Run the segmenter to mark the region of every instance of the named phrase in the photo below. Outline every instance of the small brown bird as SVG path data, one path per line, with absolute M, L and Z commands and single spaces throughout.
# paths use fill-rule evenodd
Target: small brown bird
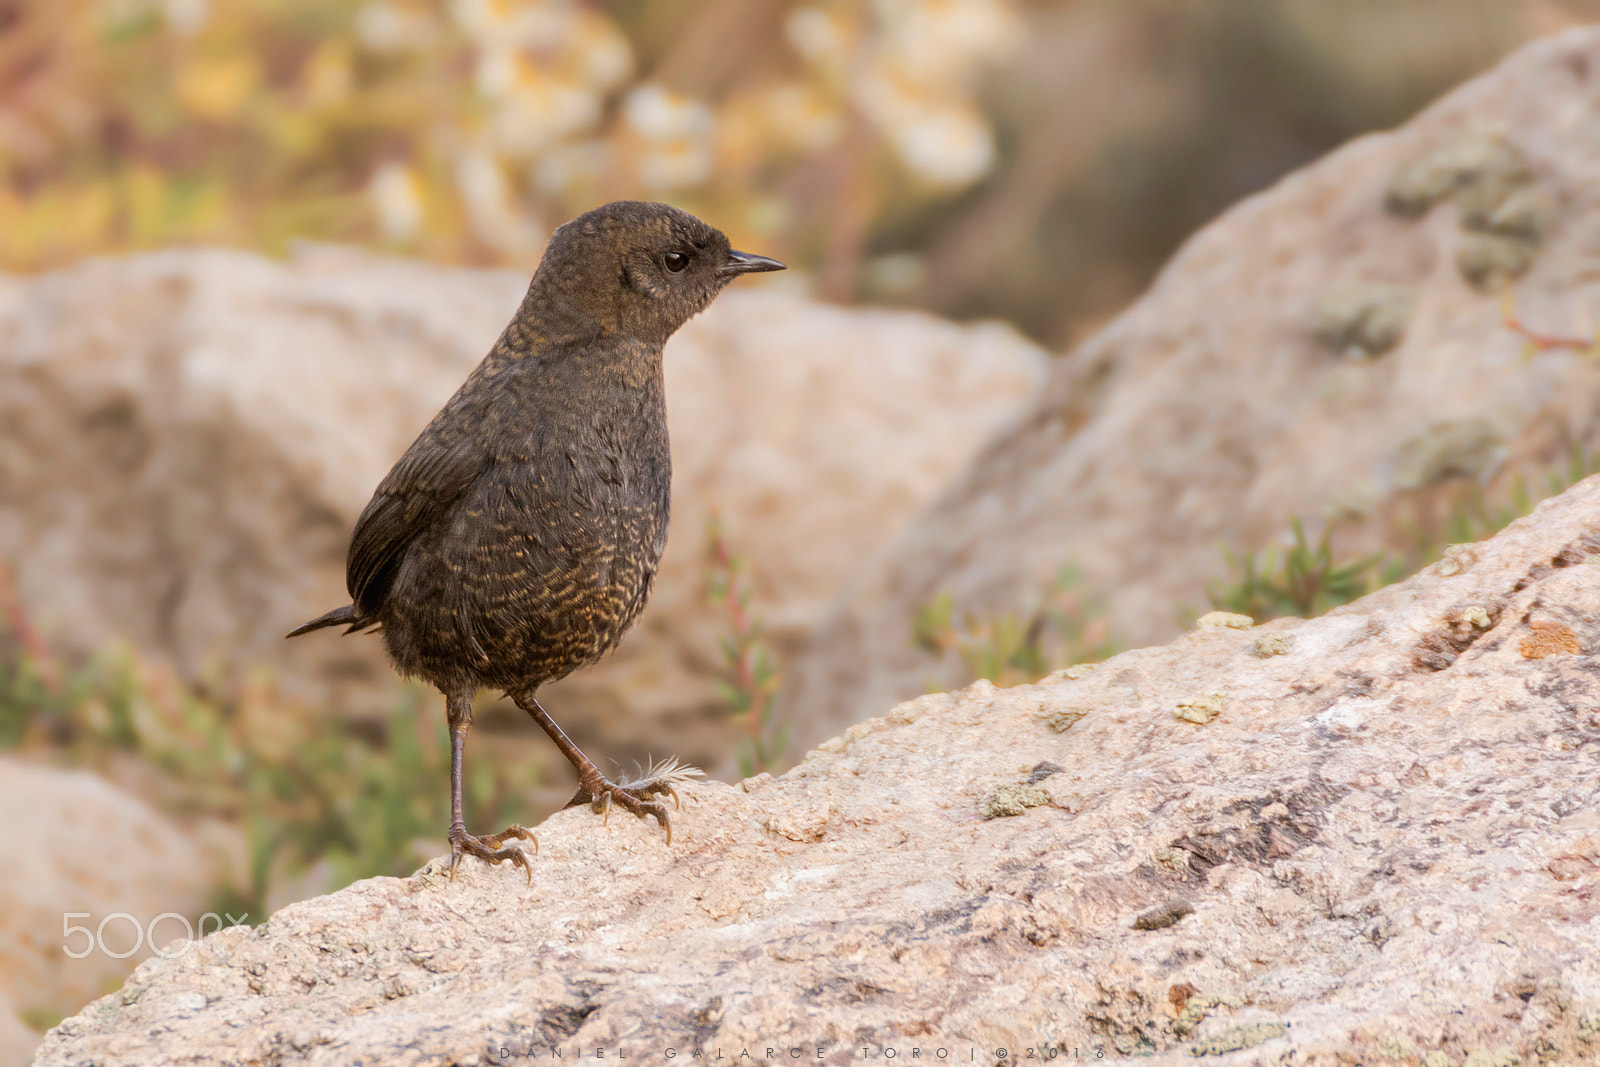
M 681 210 L 657 203 L 620 201 L 586 212 L 554 232 L 519 309 L 486 358 L 393 467 L 357 521 L 347 556 L 347 588 L 354 602 L 308 622 L 287 636 L 342 624 L 348 633 L 377 628 L 398 671 L 426 680 L 444 693 L 451 740 L 451 875 L 465 854 L 518 864 L 532 877 L 525 853 L 505 841 L 534 838 L 520 824 L 485 838 L 466 833 L 462 812 L 462 758 L 477 689 L 501 688 L 542 727 L 577 770 L 580 788 L 569 805 L 587 802 L 607 815 L 612 804 L 655 818 L 671 838 L 670 818 L 657 796 L 678 797 L 672 786 L 699 772 L 671 760 L 651 767 L 637 781 L 610 782 L 534 699 L 538 687 L 594 662 L 614 648 L 647 602 L 665 543 L 671 479 L 661 356 L 666 340 L 740 274 L 785 269 L 776 260 L 732 250 L 723 233 Z

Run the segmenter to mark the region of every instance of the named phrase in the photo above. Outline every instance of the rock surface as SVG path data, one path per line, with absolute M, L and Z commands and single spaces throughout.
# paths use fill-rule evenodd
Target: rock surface
M 529 886 L 518 871 L 468 862 L 452 885 L 439 859 L 409 879 L 375 879 L 281 909 L 263 928 L 219 933 L 175 959 L 147 961 L 121 990 L 95 1002 L 48 1034 L 38 1064 L 480 1064 L 610 1056 L 637 1062 L 789 1059 L 843 1064 L 888 1058 L 995 1063 L 1048 1055 L 1171 1066 L 1214 1054 L 1219 1064 L 1585 1064 L 1600 1058 L 1600 561 L 1600 478 L 1593 478 L 1443 565 L 1312 621 L 1285 619 L 1252 630 L 1206 625 L 1165 646 L 1127 652 L 1076 678 L 921 697 L 847 730 L 783 776 L 688 790 L 670 848 L 652 825 L 568 809 L 544 822 Z M 1174 714 L 1202 696 L 1221 709 L 1203 725 Z M 1569 631 L 1578 653 L 1528 639 L 1556 628 Z
M 1278 541 L 1299 516 L 1312 534 L 1333 521 L 1347 558 L 1410 545 L 1412 527 L 1439 529 L 1453 502 L 1487 482 L 1489 496 L 1508 495 L 1513 474 L 1565 465 L 1575 442 L 1600 448 L 1600 364 L 1591 353 L 1600 282 L 1600 29 L 1581 29 L 1529 46 L 1394 132 L 1362 138 L 1228 211 L 1187 243 L 1138 303 L 1056 365 L 1032 412 L 989 443 L 978 463 L 859 574 L 791 672 L 783 702 L 803 746 L 933 684 L 960 684 L 961 664 L 920 651 L 910 639 L 917 610 L 944 594 L 978 619 L 1025 613 L 1064 564 L 1075 564 L 1087 596 L 1105 601 L 1113 634 L 1124 647 L 1167 639 L 1178 627 L 1178 609 L 1205 610 L 1208 585 L 1230 576 L 1221 547 L 1247 553 Z M 1578 342 L 1530 351 L 1526 337 L 1508 327 L 1508 313 L 1537 335 Z
M 203 249 L 99 260 L 35 278 L 0 278 L 0 559 L 16 571 L 21 602 L 52 647 L 86 654 L 126 640 L 194 675 L 223 676 L 264 665 L 289 696 L 354 714 L 377 711 L 393 678 L 377 641 L 327 635 L 285 643 L 287 629 L 345 600 L 342 565 L 350 527 L 384 472 L 492 344 L 523 294 L 525 276 L 448 268 L 311 246 L 285 264 L 242 253 Z M 820 616 L 849 573 L 945 484 L 1043 379 L 1045 354 L 1003 326 L 960 327 L 921 314 L 833 309 L 779 291 L 731 290 L 667 346 L 667 377 L 676 474 L 671 540 L 652 607 L 617 657 L 548 694 L 551 712 L 582 736 L 603 726 L 616 758 L 669 747 L 694 760 L 729 751 L 726 721 L 701 719 L 716 704 L 717 636 L 731 625 L 706 600 L 708 509 L 719 508 L 731 548 L 750 562 L 754 602 L 776 644 L 793 644 Z
M 12 858 L 7 875 L 0 879 L 0 1009 L 14 1003 L 16 1012 L 58 1013 L 69 1010 L 124 978 L 153 949 L 144 943 L 144 933 L 162 913 L 176 913 L 153 927 L 161 944 L 183 933 L 185 925 L 200 915 L 214 872 L 191 838 L 146 804 L 90 772 L 56 770 L 0 755 L 0 840 L 0 854 Z M 7 1055 L 23 1038 L 5 1022 L 16 1017 L 9 1009 L 0 1010 L 0 1063 L 25 1063 L 25 1055 Z M 63 934 L 67 924 L 91 931 Z

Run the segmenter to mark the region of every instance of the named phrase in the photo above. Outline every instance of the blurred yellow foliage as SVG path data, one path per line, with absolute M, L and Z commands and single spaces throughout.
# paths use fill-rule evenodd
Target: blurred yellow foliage
M 196 118 L 218 122 L 233 120 L 260 79 L 260 67 L 254 56 L 243 54 L 212 58 L 195 57 L 183 61 L 176 71 L 174 82 L 174 93 L 178 101 Z
M 994 163 L 993 135 L 970 98 L 979 68 L 1004 54 L 1018 35 L 1008 0 L 733 0 L 595 5 L 555 0 L 22 0 L 0 9 L 0 269 L 35 269 L 91 253 L 190 241 L 238 243 L 272 250 L 297 237 L 373 244 L 455 261 L 530 263 L 551 226 L 597 202 L 623 196 L 666 198 L 714 216 L 733 233 L 802 260 L 860 251 L 860 219 L 884 203 L 943 197 L 980 179 Z

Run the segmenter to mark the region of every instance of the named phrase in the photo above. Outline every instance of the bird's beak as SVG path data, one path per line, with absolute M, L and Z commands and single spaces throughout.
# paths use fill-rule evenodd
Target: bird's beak
M 734 277 L 742 274 L 786 270 L 786 265 L 774 259 L 740 251 L 730 251 L 728 263 L 718 269 L 717 274 L 721 277 Z

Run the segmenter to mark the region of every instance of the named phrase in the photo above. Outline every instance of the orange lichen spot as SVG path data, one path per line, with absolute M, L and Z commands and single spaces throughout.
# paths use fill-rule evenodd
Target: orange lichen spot
M 1529 624 L 1531 632 L 1520 644 L 1521 657 L 1527 659 L 1541 659 L 1558 654 L 1580 654 L 1581 648 L 1577 636 L 1569 626 L 1554 621 L 1537 620 Z

